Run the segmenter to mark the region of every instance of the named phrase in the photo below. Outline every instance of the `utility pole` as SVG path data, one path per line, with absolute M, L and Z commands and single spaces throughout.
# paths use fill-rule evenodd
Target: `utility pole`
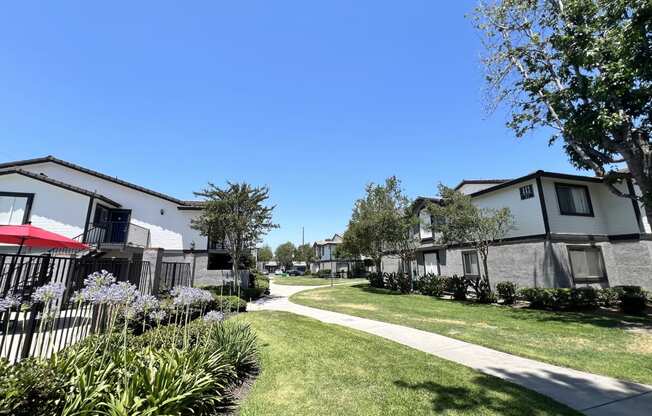
M 302 226 L 302 245 L 305 245 L 305 228 L 306 227 Z

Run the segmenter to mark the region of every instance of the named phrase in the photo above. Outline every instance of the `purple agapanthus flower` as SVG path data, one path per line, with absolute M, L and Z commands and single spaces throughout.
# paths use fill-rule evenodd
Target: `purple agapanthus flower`
M 65 288 L 63 284 L 58 282 L 47 284 L 36 289 L 32 297 L 32 301 L 37 302 L 47 303 L 57 299 L 60 299 L 63 295 Z
M 219 322 L 223 321 L 224 317 L 224 314 L 218 311 L 211 311 L 204 315 L 203 320 L 209 322 Z
M 205 304 L 213 300 L 212 294 L 208 291 L 201 289 L 184 286 L 177 286 L 170 292 L 173 297 L 173 302 L 175 306 L 189 306 Z
M 157 310 L 159 311 L 154 311 L 149 314 L 149 318 L 154 321 L 159 322 L 163 321 L 167 316 L 167 314 L 166 312 L 162 310 Z
M 17 297 L 16 297 L 12 295 L 8 295 L 3 298 L 0 298 L 0 312 L 3 312 L 12 308 L 20 304 L 20 302 Z

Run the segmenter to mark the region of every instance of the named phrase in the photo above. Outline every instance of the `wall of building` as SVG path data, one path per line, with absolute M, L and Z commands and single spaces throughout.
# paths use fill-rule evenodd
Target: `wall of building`
M 0 175 L 0 191 L 8 192 L 29 193 L 35 194 L 29 219 L 33 225 L 70 238 L 76 237 L 83 234 L 90 197 L 31 178 L 18 174 Z
M 207 240 L 196 231 L 190 228 L 190 220 L 199 214 L 199 211 L 179 210 L 175 203 L 133 189 L 113 182 L 109 181 L 60 165 L 51 162 L 42 164 L 28 165 L 21 168 L 36 173 L 43 173 L 50 177 L 72 185 L 78 186 L 87 190 L 101 194 L 121 204 L 123 209 L 132 209 L 132 216 L 131 221 L 135 224 L 149 229 L 151 233 L 151 246 L 174 250 L 189 249 L 193 240 L 198 249 L 207 247 Z

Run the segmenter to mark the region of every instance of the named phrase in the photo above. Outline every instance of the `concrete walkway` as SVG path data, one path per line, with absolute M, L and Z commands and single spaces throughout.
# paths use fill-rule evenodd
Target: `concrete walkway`
M 429 332 L 407 327 L 294 304 L 287 299 L 296 292 L 319 288 L 320 286 L 286 286 L 270 283 L 270 297 L 261 299 L 249 305 L 249 310 L 270 310 L 285 311 L 313 318 L 323 322 L 335 324 L 359 330 L 385 338 L 444 359 L 449 360 L 514 383 L 550 397 L 559 402 L 590 416 L 615 416 L 652 415 L 652 386 L 633 383 L 556 366 L 512 355 Z

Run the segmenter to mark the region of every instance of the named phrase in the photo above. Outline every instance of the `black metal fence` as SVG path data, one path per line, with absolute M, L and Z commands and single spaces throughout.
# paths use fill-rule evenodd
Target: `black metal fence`
M 88 336 L 102 326 L 97 317 L 96 308 L 88 304 L 82 305 L 71 301 L 72 294 L 83 287 L 83 280 L 94 271 L 107 270 L 115 276 L 117 281 L 127 281 L 137 286 L 142 293 L 151 293 L 153 285 L 149 262 L 123 259 L 95 259 L 26 255 L 0 255 L 0 298 L 2 302 L 0 310 L 0 358 L 5 358 L 11 362 L 32 356 L 45 357 Z M 49 283 L 61 283 L 65 289 L 62 297 L 48 305 L 46 311 L 43 304 L 33 302 L 32 297 L 36 288 Z
M 192 286 L 192 282 L 191 267 L 190 263 L 172 262 L 162 262 L 161 275 L 159 290 L 169 290 L 176 286 Z

